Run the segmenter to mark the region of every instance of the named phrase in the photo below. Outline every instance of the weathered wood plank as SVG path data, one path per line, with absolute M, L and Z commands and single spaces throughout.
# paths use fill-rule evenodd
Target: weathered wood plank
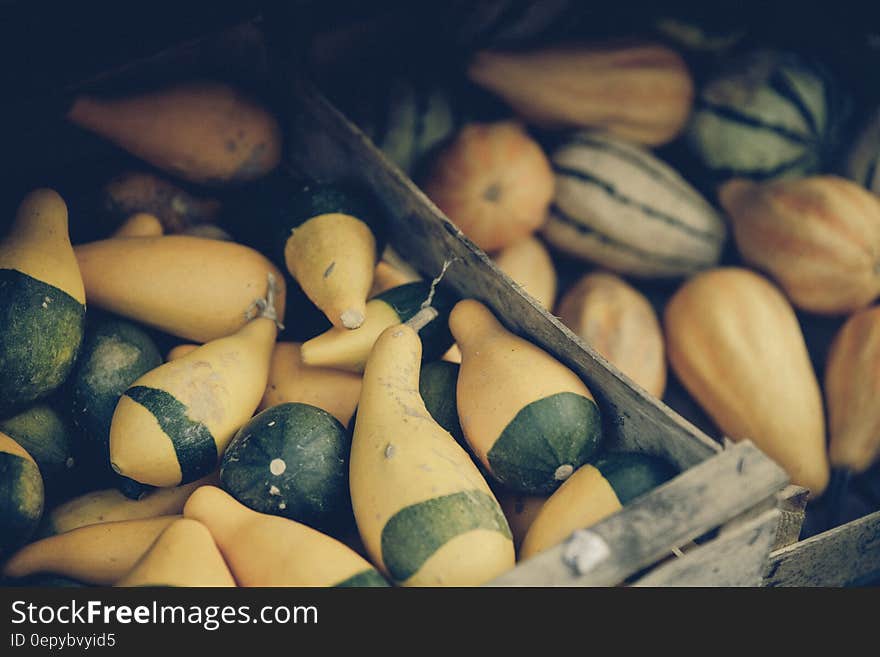
M 674 479 L 631 502 L 619 512 L 588 529 L 576 532 L 566 542 L 521 563 L 489 584 L 495 586 L 605 586 L 618 584 L 631 575 L 659 561 L 675 547 L 697 538 L 776 494 L 788 480 L 784 471 L 748 441 L 729 448 L 719 455 L 686 471 Z M 766 563 L 766 558 L 760 558 L 760 564 Z
M 782 513 L 778 527 L 776 539 L 771 549 L 775 551 L 788 546 L 799 540 L 806 515 L 806 507 L 809 500 L 809 490 L 793 484 L 784 489 L 778 494 L 779 503 L 778 507 Z
M 656 568 L 632 585 L 640 587 L 658 587 L 662 586 L 691 587 L 717 586 L 722 587 L 760 587 L 765 566 L 772 544 L 776 537 L 777 525 L 782 513 L 777 509 L 770 510 L 703 545 L 689 551 L 682 556 Z
M 410 179 L 388 161 L 369 139 L 344 117 L 308 82 L 298 78 L 284 80 L 288 90 L 288 153 L 294 164 L 314 177 L 330 179 L 349 178 L 364 184 L 376 192 L 387 207 L 392 224 L 390 234 L 393 246 L 426 276 L 435 276 L 447 261 L 453 261 L 444 281 L 460 295 L 478 299 L 490 306 L 507 326 L 547 350 L 583 377 L 598 399 L 607 421 L 609 443 L 612 447 L 657 454 L 666 457 L 683 469 L 709 458 L 721 449 L 718 444 L 666 406 L 646 393 L 568 329 L 559 320 L 539 306 L 504 274 L 449 221 Z
M 836 587 L 849 585 L 871 577 L 880 577 L 880 511 L 861 518 L 771 553 L 763 584 L 772 587 Z

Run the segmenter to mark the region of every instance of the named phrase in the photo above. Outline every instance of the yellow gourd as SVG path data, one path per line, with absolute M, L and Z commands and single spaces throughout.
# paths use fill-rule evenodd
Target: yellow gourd
M 246 325 L 248 310 L 256 298 L 266 295 L 268 274 L 272 274 L 276 282 L 275 305 L 279 319 L 284 317 L 285 287 L 283 275 L 266 257 L 251 248 L 235 243 L 181 235 L 110 239 L 79 245 L 75 249 L 90 304 L 192 341 L 203 342 L 230 335 Z
M 101 523 L 86 526 L 30 543 L 11 556 L 3 568 L 3 575 L 17 578 L 39 573 L 52 573 L 87 583 L 106 586 L 112 585 L 127 574 L 165 528 L 180 516 L 173 515 L 154 518 Z
M 157 237 L 164 235 L 164 229 L 160 220 L 156 216 L 142 211 L 132 215 L 121 225 L 117 229 L 113 234 L 113 238 L 136 237 Z
M 497 266 L 537 301 L 540 305 L 549 310 L 553 307 L 556 295 L 557 277 L 555 268 L 549 253 L 543 243 L 534 236 L 530 236 L 506 247 L 497 253 L 493 258 Z
M 508 524 L 493 493 L 471 459 L 450 434 L 432 419 L 419 393 L 419 377 L 422 347 L 417 332 L 403 323 L 386 329 L 377 340 L 367 362 L 352 444 L 350 472 L 352 503 L 359 530 L 372 560 L 396 582 L 404 586 L 477 585 L 490 580 L 514 566 L 514 548 Z
M 499 496 L 499 502 L 510 527 L 513 536 L 515 548 L 519 551 L 523 541 L 530 527 L 548 498 L 547 496 L 530 496 L 506 492 Z
M 350 585 L 350 580 L 359 576 L 372 579 L 375 571 L 371 564 L 339 541 L 298 522 L 281 517 L 256 512 L 241 504 L 218 487 L 204 486 L 193 492 L 184 509 L 184 516 L 202 522 L 210 531 L 239 586 L 248 587 L 275 586 L 315 587 Z
M 749 439 L 787 470 L 792 482 L 810 489 L 814 497 L 820 496 L 828 484 L 829 468 L 825 445 L 825 420 L 821 393 L 797 318 L 792 307 L 780 290 L 760 274 L 742 268 L 726 267 L 706 271 L 693 277 L 676 292 L 665 308 L 664 323 L 669 361 L 674 371 L 685 387 L 727 436 L 734 441 Z
M 213 471 L 235 431 L 253 415 L 265 391 L 271 357 L 277 334 L 276 316 L 271 300 L 275 293 L 274 281 L 270 279 L 268 298 L 261 300 L 261 314 L 232 335 L 211 341 L 175 360 L 166 363 L 138 378 L 121 397 L 112 418 L 110 433 L 110 457 L 112 467 L 119 473 L 144 484 L 165 487 L 188 483 Z
M 202 523 L 186 518 L 181 518 L 168 525 L 128 574 L 115 584 L 119 587 L 154 586 L 203 587 L 234 587 L 236 584 L 208 529 Z

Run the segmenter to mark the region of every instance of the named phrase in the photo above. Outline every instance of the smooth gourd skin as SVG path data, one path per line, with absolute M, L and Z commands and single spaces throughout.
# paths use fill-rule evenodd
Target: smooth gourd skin
M 168 525 L 128 574 L 114 585 L 120 587 L 151 586 L 200 587 L 234 587 L 236 584 L 208 529 L 197 521 L 181 517 Z
M 0 244 L 0 417 L 6 416 L 48 395 L 62 384 L 73 366 L 82 341 L 85 317 L 85 295 L 82 277 L 68 236 L 68 216 L 66 204 L 56 192 L 50 189 L 38 189 L 28 194 L 20 204 L 10 231 Z
M 576 374 L 540 348 L 506 330 L 487 307 L 475 300 L 467 299 L 458 303 L 450 316 L 449 325 L 462 352 L 462 363 L 457 385 L 459 418 L 469 445 L 498 482 L 515 491 L 530 494 L 549 494 L 576 469 L 588 461 L 600 446 L 602 435 L 600 412 L 591 392 Z
M 665 460 L 650 455 L 634 453 L 608 453 L 591 464 L 585 464 L 563 483 L 544 503 L 534 518 L 523 540 L 520 552 L 520 559 L 527 559 L 563 541 L 575 531 L 589 527 L 619 510 L 630 501 L 672 478 L 677 470 Z
M 258 316 L 234 334 L 207 343 L 176 360 L 163 364 L 140 377 L 128 388 L 117 404 L 110 428 L 110 460 L 115 471 L 140 483 L 161 487 L 174 486 L 203 477 L 215 469 L 224 450 L 235 433 L 254 413 L 264 393 L 277 330 L 274 319 Z
M 419 393 L 431 417 L 444 429 L 464 448 L 469 449 L 463 433 L 458 415 L 457 404 L 457 381 L 460 368 L 459 364 L 440 360 L 427 362 L 422 365 L 419 377 Z
M 347 426 L 357 405 L 361 388 L 361 375 L 327 367 L 316 367 L 303 364 L 301 356 L 301 344 L 293 342 L 278 342 L 273 352 L 266 391 L 259 407 L 261 411 L 276 405 L 289 402 L 298 402 L 318 407 L 330 413 L 345 426 Z
M 582 277 L 564 294 L 556 310 L 559 319 L 581 339 L 653 396 L 661 399 L 665 390 L 667 375 L 664 338 L 658 317 L 649 300 L 639 291 L 617 275 L 607 272 L 593 272 Z
M 190 182 L 209 185 L 243 183 L 265 175 L 276 167 L 281 159 L 282 135 L 277 120 L 266 109 L 228 85 L 214 82 L 188 82 L 157 90 L 121 98 L 100 98 L 83 94 L 77 97 L 67 115 L 68 120 L 103 137 L 160 169 Z
M 876 462 L 880 451 L 880 306 L 876 306 L 851 315 L 835 337 L 829 353 L 825 371 L 825 391 L 830 434 L 829 457 L 832 467 L 845 469 L 858 474 L 866 471 Z
M 28 540 L 36 529 L 44 508 L 44 490 L 42 478 L 37 464 L 26 450 L 6 434 L 0 432 L 0 557 L 4 556 Z
M 290 402 L 271 407 L 257 414 L 240 428 L 222 456 L 220 480 L 222 488 L 251 509 L 292 519 L 323 531 L 331 531 L 350 521 L 351 515 L 348 476 L 350 438 L 344 426 L 325 410 L 306 404 Z
M 670 363 L 678 378 L 726 436 L 735 441 L 749 439 L 788 472 L 792 482 L 810 489 L 813 498 L 820 496 L 828 484 L 829 468 L 825 443 L 825 419 L 821 393 L 794 310 L 779 289 L 758 273 L 737 266 L 711 270 L 695 276 L 682 286 L 665 307 L 664 326 Z
M 506 517 L 512 533 L 515 547 L 519 555 L 523 541 L 529 529 L 549 496 L 530 496 L 509 492 L 505 492 L 499 495 L 499 502 Z
M 556 295 L 557 285 L 557 278 L 556 271 L 549 253 L 541 241 L 532 235 L 504 248 L 493 257 L 497 266 L 528 293 L 543 307 L 549 310 L 553 307 Z
M 165 528 L 180 516 L 170 515 L 155 518 L 102 523 L 82 527 L 30 543 L 11 556 L 3 566 L 3 576 L 18 578 L 38 573 L 52 573 L 91 584 L 110 586 L 127 574 Z
M 370 353 L 353 436 L 350 479 L 352 502 L 358 529 L 372 561 L 396 583 L 406 586 L 456 586 L 479 585 L 492 579 L 514 566 L 514 548 L 508 524 L 489 486 L 467 454 L 429 414 L 418 392 L 421 344 L 417 333 L 407 325 L 397 325 L 384 330 Z
M 847 314 L 869 305 L 880 295 L 880 198 L 853 182 L 837 176 L 825 175 L 791 180 L 781 180 L 760 184 L 743 179 L 728 180 L 719 190 L 719 199 L 731 218 L 738 249 L 746 262 L 770 274 L 780 285 L 797 308 L 820 314 Z
M 184 507 L 184 516 L 202 522 L 211 532 L 238 585 L 243 587 L 276 586 L 311 587 L 359 586 L 389 586 L 372 565 L 344 544 L 303 524 L 288 519 L 256 512 L 239 503 L 230 495 L 215 486 L 203 486 L 194 492 Z
M 311 366 L 329 367 L 362 374 L 371 349 L 380 334 L 387 328 L 406 321 L 415 315 L 429 296 L 431 285 L 429 281 L 418 281 L 387 290 L 368 301 L 365 323 L 356 330 L 348 330 L 334 327 L 304 343 L 301 349 L 301 356 L 304 363 Z M 437 359 L 453 345 L 453 339 L 448 327 L 447 318 L 456 300 L 448 290 L 439 286 L 435 291 L 431 304 L 439 313 L 438 317 L 420 330 L 424 359 L 429 360 Z
M 116 238 L 135 237 L 156 237 L 164 234 L 164 229 L 160 220 L 154 215 L 143 212 L 139 212 L 129 216 L 114 232 L 112 237 Z
M 276 282 L 275 306 L 280 320 L 285 315 L 285 284 L 283 275 L 266 257 L 249 247 L 235 243 L 184 235 L 166 235 L 161 237 L 114 238 L 78 245 L 75 249 L 90 304 L 191 341 L 204 342 L 232 334 L 246 324 L 248 311 L 255 299 L 266 296 L 268 275 L 273 275 Z

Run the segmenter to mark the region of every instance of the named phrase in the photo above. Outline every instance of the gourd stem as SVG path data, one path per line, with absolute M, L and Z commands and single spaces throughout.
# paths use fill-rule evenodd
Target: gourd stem
M 417 332 L 439 316 L 439 312 L 432 306 L 427 306 L 418 311 L 415 315 L 405 322 L 405 324 Z
M 844 516 L 844 509 L 852 475 L 852 471 L 847 468 L 834 468 L 831 473 L 831 478 L 829 486 L 828 499 L 829 506 L 826 529 L 831 529 L 841 524 Z
M 284 326 L 278 319 L 274 300 L 277 290 L 277 286 L 274 274 L 270 272 L 267 275 L 268 279 L 267 288 L 267 294 L 266 298 L 261 298 L 254 301 L 246 312 L 246 317 L 248 321 L 258 318 L 262 318 L 269 319 L 275 322 L 278 330 L 283 330 Z

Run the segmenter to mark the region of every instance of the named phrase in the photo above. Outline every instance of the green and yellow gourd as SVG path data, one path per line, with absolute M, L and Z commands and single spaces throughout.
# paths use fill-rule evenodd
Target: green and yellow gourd
M 731 60 L 704 85 L 699 95 L 685 134 L 686 143 L 713 180 L 720 181 L 733 177 L 744 177 L 761 180 L 808 175 L 823 169 L 837 145 L 841 129 L 849 114 L 848 102 L 824 68 L 793 53 L 769 50 L 754 50 Z
M 38 466 L 28 452 L 6 434 L 0 432 L 0 557 L 4 556 L 24 543 L 30 538 L 36 529 L 44 509 L 44 490 L 42 478 Z
M 519 558 L 522 543 L 531 525 L 549 496 L 544 495 L 538 496 L 525 495 L 508 491 L 504 491 L 499 494 L 499 502 L 506 517 L 512 533 L 515 547 Z
M 254 511 L 241 504 L 223 490 L 213 486 L 203 486 L 196 490 L 188 500 L 184 509 L 184 517 L 197 520 L 208 527 L 238 585 L 244 587 L 288 586 L 299 587 L 387 587 L 388 583 L 371 564 L 351 549 L 336 539 L 295 521 Z
M 592 132 L 578 132 L 560 144 L 551 155 L 556 181 L 554 200 L 541 234 L 551 246 L 576 258 L 618 273 L 647 278 L 667 278 L 682 277 L 719 263 L 726 238 L 726 228 L 723 218 L 681 175 L 646 149 L 616 137 Z
M 197 521 L 181 517 L 169 524 L 127 575 L 116 583 L 116 587 L 155 586 L 198 587 L 236 587 L 235 582 L 208 529 Z
M 85 294 L 82 277 L 68 236 L 68 216 L 66 204 L 56 192 L 50 189 L 37 189 L 26 196 L 20 204 L 10 231 L 0 245 L 0 417 L 7 416 L 46 396 L 60 386 L 69 374 L 79 352 L 83 336 L 85 316 Z
M 347 330 L 335 327 L 303 343 L 301 350 L 302 362 L 307 365 L 334 368 L 357 373 L 363 372 L 370 351 L 378 337 L 387 328 L 406 321 L 415 316 L 431 293 L 431 282 L 419 281 L 396 287 L 381 293 L 369 301 L 366 306 L 366 318 L 362 326 L 355 330 Z M 420 334 L 423 346 L 422 354 L 426 360 L 436 360 L 454 344 L 446 320 L 456 299 L 443 287 L 436 287 L 431 304 L 441 315 L 421 330 Z
M 350 479 L 352 502 L 358 529 L 372 561 L 396 583 L 405 586 L 462 586 L 483 584 L 514 566 L 514 551 L 511 533 L 497 500 L 476 466 L 451 435 L 432 418 L 418 392 L 421 345 L 417 332 L 405 323 L 384 330 L 370 353 L 353 435 Z
M 259 314 L 234 334 L 208 342 L 180 358 L 159 366 L 140 377 L 126 390 L 116 406 L 110 427 L 110 461 L 115 472 L 141 483 L 159 487 L 177 486 L 205 476 L 217 467 L 220 457 L 236 430 L 253 415 L 265 391 L 271 356 L 277 333 L 275 309 L 272 301 L 275 295 L 275 280 L 270 277 L 267 296 L 258 304 Z
M 544 503 L 532 521 L 521 546 L 520 559 L 527 559 L 563 541 L 576 530 L 589 527 L 619 510 L 631 500 L 647 492 L 675 476 L 676 470 L 672 465 L 659 457 L 636 453 L 607 453 L 591 464 L 585 464 L 567 479 Z
M 457 304 L 450 316 L 449 325 L 462 352 L 462 362 L 457 385 L 458 412 L 465 437 L 472 449 L 495 479 L 509 489 L 526 494 L 549 494 L 582 465 L 592 459 L 602 441 L 600 411 L 591 392 L 576 374 L 540 348 L 506 330 L 487 307 L 475 300 L 467 299 Z
M 864 124 L 858 136 L 847 153 L 844 164 L 844 172 L 847 177 L 857 182 L 876 194 L 880 194 L 880 107 L 878 107 Z

